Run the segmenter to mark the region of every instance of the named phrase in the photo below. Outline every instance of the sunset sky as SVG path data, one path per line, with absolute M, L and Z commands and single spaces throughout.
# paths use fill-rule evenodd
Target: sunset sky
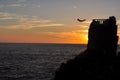
M 120 23 L 120 0 L 0 0 L 0 42 L 12 42 L 28 43 L 73 43 L 86 44 L 87 42 L 87 38 L 88 30 L 91 20 L 97 18 L 109 18 L 109 16 L 115 16 L 117 19 L 118 31 L 118 35 L 120 35 L 120 27 L 119 29 Z M 76 20 L 78 18 L 83 19 L 87 19 L 87 21 L 81 23 Z M 120 44 L 120 39 L 119 42 Z

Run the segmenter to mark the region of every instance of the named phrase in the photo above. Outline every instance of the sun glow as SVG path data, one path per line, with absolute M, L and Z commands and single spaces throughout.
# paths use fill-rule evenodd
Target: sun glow
M 85 40 L 88 41 L 88 35 L 85 35 Z

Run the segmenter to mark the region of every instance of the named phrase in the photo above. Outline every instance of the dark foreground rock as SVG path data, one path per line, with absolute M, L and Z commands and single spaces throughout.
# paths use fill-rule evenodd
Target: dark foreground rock
M 61 64 L 60 68 L 57 70 L 55 75 L 54 80 L 113 80 L 120 79 L 119 75 L 120 73 L 120 58 L 119 54 L 118 56 L 116 55 L 118 39 L 117 32 L 116 18 L 113 16 L 111 17 L 108 18 L 110 19 L 93 19 L 93 21 L 90 25 L 88 37 L 89 38 L 87 48 L 87 50 L 82 53 L 74 59 L 72 60 L 70 60 L 66 63 Z
M 120 73 L 120 57 L 118 56 L 100 56 L 100 55 L 98 56 L 97 54 L 100 54 L 93 51 L 90 52 L 86 51 L 82 53 L 74 59 L 72 60 L 70 60 L 66 63 L 61 64 L 60 68 L 56 71 L 56 74 L 54 80 L 111 80 L 120 79 L 119 75 Z

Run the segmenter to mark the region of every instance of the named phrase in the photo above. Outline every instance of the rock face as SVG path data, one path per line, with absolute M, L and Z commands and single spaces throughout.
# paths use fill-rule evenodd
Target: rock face
M 72 60 L 70 60 L 66 63 L 62 63 L 60 67 L 56 72 L 55 75 L 54 80 L 89 80 L 115 80 L 115 78 L 119 78 L 120 66 L 120 61 L 119 56 L 116 56 L 117 45 L 118 40 L 117 31 L 116 19 L 113 15 L 112 17 L 109 17 L 109 19 L 93 19 L 93 21 L 90 25 L 88 37 L 89 38 L 87 48 L 84 52 L 77 56 Z
M 110 19 L 93 19 L 93 21 L 90 26 L 89 30 L 88 39 L 89 37 L 87 49 L 90 50 L 98 50 L 103 52 L 105 56 L 106 55 L 109 55 L 107 56 L 113 55 L 111 56 L 116 55 L 117 46 L 118 38 L 117 33 L 117 29 L 116 20 L 114 16 L 110 17 L 108 18 Z M 108 53 L 110 54 L 107 54 Z

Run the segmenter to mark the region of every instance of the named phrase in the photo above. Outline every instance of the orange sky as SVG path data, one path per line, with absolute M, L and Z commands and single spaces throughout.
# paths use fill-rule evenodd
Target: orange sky
M 58 28 L 57 30 L 59 31 L 48 31 L 46 29 L 48 29 L 48 27 L 46 28 L 45 29 L 45 32 L 43 28 L 43 31 L 39 30 L 42 29 L 41 27 L 37 28 L 28 27 L 34 25 L 31 23 L 31 25 L 28 22 L 28 25 L 25 21 L 26 24 L 22 23 L 18 25 L 19 24 L 12 26 L 14 25 L 7 27 L 6 25 L 5 28 L 1 28 L 0 31 L 0 42 L 10 42 L 15 43 L 13 42 L 18 43 L 65 43 L 80 44 L 87 44 L 88 36 L 88 29 L 91 21 L 86 21 L 81 23 L 76 21 L 76 22 L 72 24 L 68 24 L 64 25 L 63 24 L 59 25 L 56 23 L 52 23 L 53 25 L 57 24 L 58 26 L 57 28 L 62 26 L 63 27 L 68 28 L 67 30 L 69 31 L 64 30 L 64 28 L 62 28 L 62 31 L 61 31 L 60 32 Z M 46 25 L 49 26 L 51 28 L 51 23 L 46 23 L 42 23 L 42 25 Z M 119 28 L 118 30 L 118 36 L 119 34 Z M 119 21 L 117 23 L 119 26 Z M 20 27 L 23 25 L 24 25 L 24 27 Z M 37 22 L 36 19 L 35 22 Z M 18 27 L 13 27 L 16 26 Z M 37 25 L 36 23 L 35 25 Z M 40 25 L 39 23 L 38 25 Z M 50 24 L 50 26 L 48 25 Z M 53 28 L 55 28 L 54 26 Z M 61 30 L 61 27 L 60 29 Z
M 80 30 L 78 29 L 79 30 L 75 30 L 68 32 L 34 32 L 33 30 L 33 33 L 31 29 L 30 31 L 28 30 L 20 30 L 12 29 L 14 30 L 8 29 L 4 29 L 2 30 L 1 28 L 0 33 L 1 33 L 0 35 L 1 37 L 0 42 L 15 42 L 30 43 L 73 43 L 86 44 L 87 42 L 87 30 Z M 75 26 L 78 27 L 79 29 L 79 26 Z
M 13 42 L 18 43 L 64 43 L 81 44 L 87 44 L 88 37 L 87 34 L 88 36 L 88 31 L 91 20 L 87 20 L 87 21 L 81 23 L 76 20 L 74 23 L 61 24 L 56 23 L 43 20 L 42 21 L 44 22 L 40 23 L 39 24 L 40 20 L 38 19 L 31 18 L 31 21 L 29 18 L 29 22 L 26 18 L 25 21 L 23 18 L 23 22 L 21 19 L 22 22 L 18 24 L 10 25 L 4 25 L 4 27 L 2 26 L 0 30 L 0 42 L 10 42 L 15 43 Z M 119 23 L 120 21 L 119 20 L 117 21 L 118 27 L 120 23 Z M 119 32 L 119 27 L 118 29 L 118 35 L 120 35 Z M 55 25 L 54 27 L 50 25 Z M 36 27 L 37 26 L 39 27 Z
M 100 19 L 98 18 L 104 19 L 108 18 L 110 16 L 114 16 L 117 18 L 118 30 L 118 35 L 120 35 L 120 27 L 119 29 L 120 23 L 120 4 L 119 6 L 120 0 L 108 0 L 110 1 L 104 0 L 10 0 L 12 1 L 6 0 L 0 0 L 0 42 L 8 42 L 33 43 L 72 43 L 83 44 L 87 44 L 87 39 L 88 29 L 91 21 L 95 18 Z M 77 18 L 84 19 L 88 20 L 82 23 L 81 23 L 76 20 Z M 119 43 L 120 45 L 120 41 L 119 39 Z

